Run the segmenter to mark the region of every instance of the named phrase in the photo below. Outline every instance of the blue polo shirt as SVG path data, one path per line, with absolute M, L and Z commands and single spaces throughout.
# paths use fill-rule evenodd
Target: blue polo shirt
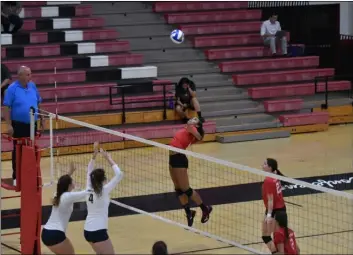
M 36 87 L 35 83 L 31 81 L 27 83 L 27 88 L 25 88 L 21 85 L 19 81 L 15 81 L 10 85 L 5 93 L 4 101 L 4 105 L 11 108 L 11 120 L 26 123 L 30 123 L 30 118 L 29 114 L 30 112 L 30 108 L 33 107 L 38 114 L 38 105 L 42 100 Z M 38 115 L 35 113 L 35 120 L 38 120 Z

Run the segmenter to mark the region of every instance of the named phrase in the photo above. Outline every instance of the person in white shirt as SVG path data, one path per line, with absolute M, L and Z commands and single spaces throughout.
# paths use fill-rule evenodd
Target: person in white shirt
M 270 18 L 262 23 L 260 35 L 263 37 L 264 43 L 266 46 L 270 46 L 271 51 L 274 56 L 277 54 L 276 48 L 276 44 L 279 40 L 280 41 L 283 55 L 287 55 L 287 38 L 282 33 L 278 33 L 278 31 L 281 31 L 281 27 L 279 22 L 277 21 L 278 17 L 277 15 L 272 15 Z
M 43 228 L 41 238 L 43 243 L 55 254 L 75 254 L 73 246 L 70 240 L 66 236 L 66 231 L 73 209 L 73 203 L 84 200 L 88 193 L 86 190 L 75 192 L 72 191 L 75 187 L 72 175 L 75 171 L 75 167 L 72 162 L 69 173 L 60 177 L 57 184 L 57 189 L 56 194 L 52 202 L 53 203 L 51 214 L 47 222 Z M 94 158 L 99 151 L 97 149 L 93 156 Z
M 100 148 L 101 153 L 110 164 L 116 175 L 105 185 L 106 177 L 105 170 L 100 168 L 94 169 L 95 160 L 93 158 L 89 164 L 87 176 L 87 188 L 90 192 L 86 198 L 87 210 L 88 213 L 86 219 L 84 227 L 84 236 L 87 242 L 89 242 L 96 254 L 115 254 L 113 246 L 107 232 L 108 226 L 108 210 L 110 202 L 110 193 L 122 179 L 123 173 L 117 165 L 112 159 L 109 153 Z

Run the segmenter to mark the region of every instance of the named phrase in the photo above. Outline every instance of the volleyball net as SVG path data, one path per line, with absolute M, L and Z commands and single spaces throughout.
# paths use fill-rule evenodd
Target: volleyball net
M 261 239 L 261 228 L 264 217 L 264 207 L 261 196 L 261 185 L 266 176 L 278 178 L 283 182 L 283 193 L 285 198 L 289 220 L 289 227 L 295 231 L 302 254 L 341 254 L 351 254 L 353 247 L 353 193 L 353 174 L 337 175 L 337 179 L 328 179 L 324 176 L 318 179 L 309 179 L 300 180 L 273 175 L 257 169 L 190 151 L 180 150 L 154 141 L 131 135 L 122 130 L 114 130 L 94 125 L 59 115 L 49 114 L 49 119 L 52 123 L 47 125 L 50 129 L 43 141 L 52 141 L 53 148 L 51 157 L 55 178 L 69 171 L 69 165 L 73 162 L 78 169 L 74 175 L 75 182 L 84 188 L 86 180 L 86 170 L 93 151 L 93 142 L 98 141 L 101 147 L 110 152 L 113 158 L 124 172 L 124 178 L 111 195 L 113 203 L 122 208 L 157 219 L 245 250 L 251 253 L 268 253 Z M 201 211 L 198 207 L 193 228 L 187 227 L 185 215 L 174 192 L 174 188 L 169 173 L 169 150 L 186 154 L 189 160 L 189 172 L 190 186 L 199 192 L 205 203 L 213 206 L 213 211 L 209 221 L 205 224 L 200 223 Z M 102 157 L 97 157 L 96 166 L 105 168 L 109 179 L 114 174 Z M 65 137 L 62 132 L 62 127 L 75 127 L 75 132 Z

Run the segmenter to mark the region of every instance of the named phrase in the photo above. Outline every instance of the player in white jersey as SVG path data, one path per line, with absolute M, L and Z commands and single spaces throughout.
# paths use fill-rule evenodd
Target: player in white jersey
M 104 169 L 99 168 L 93 170 L 94 166 L 94 162 L 93 158 L 89 164 L 87 176 L 87 189 L 91 193 L 86 197 L 87 209 L 88 213 L 86 219 L 84 227 L 84 236 L 87 242 L 89 242 L 96 254 L 115 254 L 113 246 L 107 232 L 108 226 L 108 209 L 110 202 L 110 193 L 120 181 L 123 177 L 123 173 L 117 165 L 112 159 L 109 153 L 100 148 L 101 153 L 110 164 L 115 172 L 115 176 L 106 185 L 106 175 Z
M 71 192 L 74 188 L 74 183 L 72 177 L 71 177 L 75 170 L 74 164 L 71 164 L 69 174 L 61 176 L 58 181 L 57 186 L 57 190 L 56 195 L 53 200 L 53 204 L 51 214 L 47 222 L 43 228 L 42 233 L 42 241 L 53 253 L 58 254 L 75 254 L 71 241 L 67 238 L 65 233 L 73 210 L 73 203 L 86 199 L 84 198 L 90 193 L 86 190 L 75 192 Z M 92 159 L 94 160 L 98 153 L 98 144 L 95 143 L 93 156 Z

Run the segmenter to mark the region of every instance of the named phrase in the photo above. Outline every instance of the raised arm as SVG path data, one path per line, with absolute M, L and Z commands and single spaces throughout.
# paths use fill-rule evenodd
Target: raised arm
M 86 188 L 87 190 L 92 189 L 92 183 L 91 185 L 90 175 L 91 173 L 94 169 L 96 156 L 97 156 L 99 152 L 98 149 L 98 142 L 95 142 L 94 145 L 94 152 L 90 161 L 87 168 L 86 184 Z
M 85 199 L 86 195 L 87 195 L 90 193 L 86 190 L 82 190 L 84 191 L 70 192 L 66 192 L 62 195 L 60 199 L 60 203 L 63 204 L 65 203 L 67 205 L 77 202 L 81 201 L 81 200 Z
M 121 180 L 123 177 L 123 173 L 115 162 L 114 162 L 109 153 L 108 153 L 102 149 L 101 148 L 101 152 L 102 154 L 110 164 L 113 169 L 115 173 L 115 176 L 105 185 L 104 186 L 104 190 L 109 193 L 110 193 Z

